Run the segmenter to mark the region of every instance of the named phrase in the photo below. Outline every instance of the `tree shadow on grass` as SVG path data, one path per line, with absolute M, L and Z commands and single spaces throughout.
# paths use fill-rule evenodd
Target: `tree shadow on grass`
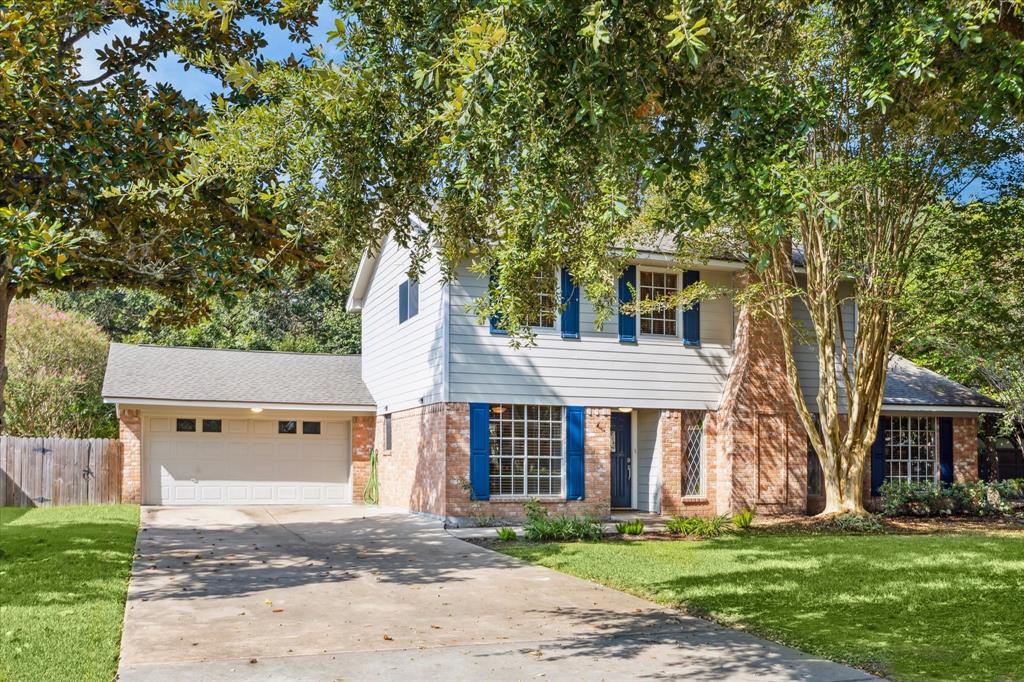
M 516 549 L 519 556 L 578 574 L 583 554 L 596 553 L 586 564 L 586 575 L 729 624 L 739 624 L 763 636 L 874 671 L 921 679 L 1013 679 L 1024 657 L 1024 610 L 1019 607 L 1024 584 L 1024 537 L 958 536 L 765 536 L 749 535 L 681 547 L 675 560 L 669 547 L 654 551 L 650 543 L 638 542 L 589 547 L 585 545 L 541 545 Z M 639 567 L 632 576 L 620 564 L 632 561 Z

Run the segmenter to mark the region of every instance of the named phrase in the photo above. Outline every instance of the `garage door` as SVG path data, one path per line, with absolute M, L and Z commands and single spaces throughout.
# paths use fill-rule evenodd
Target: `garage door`
M 207 504 L 330 504 L 351 502 L 350 469 L 350 421 L 327 421 L 288 416 L 283 419 L 231 419 L 197 415 L 185 417 L 149 417 L 144 425 L 145 503 L 169 505 Z

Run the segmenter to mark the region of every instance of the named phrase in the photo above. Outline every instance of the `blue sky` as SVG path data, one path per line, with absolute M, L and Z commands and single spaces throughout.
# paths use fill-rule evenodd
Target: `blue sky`
M 156 63 L 156 70 L 142 75 L 151 83 L 168 83 L 180 89 L 184 95 L 206 105 L 210 100 L 210 94 L 220 92 L 221 87 L 218 79 L 193 69 L 185 71 L 177 55 L 171 54 L 159 59 Z M 80 65 L 81 78 L 86 79 L 99 75 L 100 71 L 96 50 L 105 46 L 117 36 L 137 36 L 138 32 L 122 22 L 116 22 L 108 32 L 94 34 L 82 40 L 79 44 L 81 58 Z M 264 56 L 271 59 L 285 59 L 289 54 L 302 55 L 307 46 L 290 41 L 286 32 L 275 26 L 262 26 L 251 19 L 240 24 L 247 29 L 256 28 L 262 31 L 268 44 L 263 51 Z M 326 33 L 334 28 L 334 13 L 326 0 L 320 4 L 317 12 L 318 24 L 312 31 L 311 41 L 315 45 L 322 45 L 329 56 L 335 48 L 327 43 Z

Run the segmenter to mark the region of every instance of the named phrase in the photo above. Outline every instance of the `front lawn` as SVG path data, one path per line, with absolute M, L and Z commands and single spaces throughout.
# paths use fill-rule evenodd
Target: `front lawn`
M 109 682 L 115 677 L 127 587 L 139 517 L 136 505 L 36 508 L 0 508 L 0 680 L 94 680 Z
M 611 541 L 591 543 L 500 545 L 496 548 L 511 555 L 684 609 L 836 661 L 845 662 L 899 680 L 1024 680 L 1024 531 L 938 535 L 825 535 L 796 532 L 771 533 L 757 530 L 709 541 Z

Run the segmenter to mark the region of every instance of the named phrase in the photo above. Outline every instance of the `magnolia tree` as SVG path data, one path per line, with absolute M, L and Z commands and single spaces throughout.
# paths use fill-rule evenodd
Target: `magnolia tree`
M 261 104 L 253 109 L 223 105 L 193 145 L 194 159 L 181 181 L 189 187 L 227 181 L 250 210 L 275 209 L 297 224 L 332 235 L 340 253 L 351 254 L 389 234 L 414 252 L 414 271 L 431 248 L 438 248 L 448 269 L 465 260 L 492 276 L 489 294 L 475 305 L 481 316 L 497 315 L 514 340 L 526 336 L 548 271 L 563 265 L 598 308 L 599 321 L 616 307 L 616 277 L 633 246 L 670 232 L 694 258 L 723 250 L 748 260 L 750 286 L 739 297 L 744 307 L 774 317 L 785 341 L 790 392 L 825 470 L 829 512 L 862 510 L 860 479 L 878 418 L 892 330 L 892 303 L 902 290 L 910 257 L 930 216 L 965 182 L 1019 153 L 1024 79 L 1021 3 L 981 1 L 689 2 L 487 2 L 453 6 L 447 2 L 335 1 L 339 62 L 268 66 L 248 73 L 245 86 Z M 806 405 L 792 358 L 792 303 L 798 297 L 807 306 L 821 360 L 817 403 Z M 844 339 L 841 310 L 847 301 L 857 303 L 860 334 Z M 648 305 L 687 304 L 703 292 L 693 289 Z M 793 248 L 806 254 L 806 273 L 793 269 Z
M 191 58 L 193 67 L 222 81 L 227 99 L 242 107 L 247 99 L 233 91 L 229 84 L 259 61 L 259 50 L 265 43 L 258 25 L 275 24 L 299 40 L 308 39 L 317 3 L 256 0 L 241 5 L 228 1 L 215 6 L 202 0 L 163 2 L 156 0 L 21 0 L 0 7 L 0 260 L 0 396 L 6 381 L 7 318 L 11 300 L 39 289 L 91 287 L 101 285 L 150 286 L 174 298 L 176 306 L 267 281 L 269 262 L 314 262 L 303 254 L 309 240 L 279 222 L 274 214 L 257 211 L 242 213 L 233 203 L 232 193 L 215 181 L 153 201 L 141 195 L 114 196 L 128 187 L 161 182 L 181 171 L 186 161 L 183 142 L 202 125 L 207 112 L 170 84 L 150 84 L 142 75 L 170 54 Z M 92 55 L 82 55 L 85 40 L 106 35 L 105 44 Z M 94 55 L 95 68 L 85 74 L 82 60 Z M 0 431 L 5 407 L 0 397 Z

